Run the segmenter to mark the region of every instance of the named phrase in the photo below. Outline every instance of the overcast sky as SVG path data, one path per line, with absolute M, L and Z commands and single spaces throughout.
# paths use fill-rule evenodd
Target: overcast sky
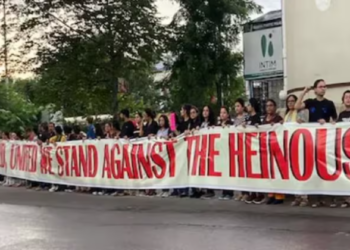
M 158 7 L 159 9 L 159 13 L 162 17 L 166 18 L 164 22 L 168 22 L 175 13 L 177 11 L 178 7 L 172 0 L 157 0 Z M 255 2 L 263 7 L 263 11 L 264 13 L 268 12 L 272 10 L 280 9 L 281 7 L 281 0 L 254 0 Z M 252 18 L 253 18 L 257 16 L 252 16 Z

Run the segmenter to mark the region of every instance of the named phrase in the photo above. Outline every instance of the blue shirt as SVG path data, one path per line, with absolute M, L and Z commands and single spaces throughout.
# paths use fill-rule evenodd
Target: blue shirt
M 92 124 L 88 126 L 87 135 L 87 139 L 96 139 L 96 132 L 95 128 L 93 124 Z

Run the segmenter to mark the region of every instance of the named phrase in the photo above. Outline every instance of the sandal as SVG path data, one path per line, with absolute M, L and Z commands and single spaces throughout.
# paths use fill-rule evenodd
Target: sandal
M 299 206 L 301 203 L 302 202 L 298 199 L 294 200 L 291 204 L 291 206 L 296 207 L 294 206 Z
M 346 208 L 350 207 L 350 203 L 348 202 L 343 202 L 341 206 L 341 208 Z
M 333 202 L 330 204 L 330 208 L 336 208 L 338 206 L 337 203 Z
M 300 207 L 307 207 L 309 204 L 310 203 L 306 200 L 304 200 L 300 203 Z
M 310 207 L 315 208 L 322 207 L 324 204 L 324 202 L 317 202 L 311 205 L 313 206 Z

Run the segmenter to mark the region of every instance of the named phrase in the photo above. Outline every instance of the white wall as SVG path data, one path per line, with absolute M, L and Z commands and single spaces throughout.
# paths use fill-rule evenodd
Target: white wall
M 288 90 L 295 88 L 307 86 L 311 86 L 316 79 L 320 78 L 324 79 L 329 84 L 350 82 L 350 30 L 348 26 L 350 22 L 350 0 L 331 0 L 330 7 L 326 10 L 322 11 L 317 7 L 316 0 L 284 0 L 285 12 L 286 45 L 287 65 Z M 350 83 L 349 86 L 336 89 L 329 89 L 326 95 L 340 106 L 342 93 L 345 89 L 350 88 Z M 330 0 L 318 0 L 326 3 Z

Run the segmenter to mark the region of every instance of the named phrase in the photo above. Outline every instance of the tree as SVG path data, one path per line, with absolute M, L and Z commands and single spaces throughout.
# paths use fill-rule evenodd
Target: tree
M 61 48 L 53 53 L 47 55 L 37 71 L 41 73 L 39 78 L 35 80 L 26 80 L 16 81 L 15 88 L 30 100 L 37 104 L 45 106 L 53 103 L 55 107 L 63 110 L 65 116 L 78 116 L 102 114 L 109 113 L 111 100 L 111 92 L 106 83 L 108 82 L 107 73 L 103 66 L 106 60 L 106 55 L 95 49 L 95 43 L 80 38 L 75 41 L 71 40 L 69 46 Z M 137 110 L 142 108 L 146 105 L 150 107 L 157 108 L 158 96 L 154 90 L 153 77 L 152 78 L 153 68 L 148 67 L 148 63 L 139 63 L 128 69 L 124 74 L 124 78 L 118 79 L 120 88 L 118 98 L 121 108 L 125 108 L 129 105 Z
M 22 95 L 16 92 L 12 85 L 8 86 L 1 84 L 0 87 L 0 94 L 2 97 L 0 100 L 0 131 L 11 132 L 23 133 L 26 128 L 29 127 L 33 128 L 37 123 L 39 119 L 40 109 L 32 103 L 27 101 Z
M 76 79 L 85 83 L 87 79 L 83 80 L 80 78 L 90 78 L 91 74 L 95 74 L 90 87 L 89 92 L 108 91 L 112 105 L 109 110 L 114 113 L 118 108 L 118 83 L 120 78 L 125 78 L 129 71 L 139 69 L 141 64 L 144 68 L 151 68 L 159 57 L 162 50 L 163 40 L 167 30 L 160 23 L 161 19 L 157 17 L 157 10 L 154 0 L 52 0 L 48 1 L 34 0 L 25 0 L 21 7 L 23 19 L 21 26 L 22 31 L 26 33 L 27 37 L 26 47 L 37 52 L 35 57 L 28 62 L 33 65 L 39 65 L 35 71 L 45 79 L 46 75 L 52 75 L 47 66 L 53 66 L 58 77 L 51 79 L 56 82 L 50 84 L 62 84 L 62 71 L 67 73 L 68 69 L 58 71 L 59 60 L 64 60 L 64 67 L 70 65 L 72 71 L 76 66 L 72 64 L 80 53 L 76 53 L 71 60 L 67 52 L 83 44 L 82 49 L 93 48 L 97 51 L 93 53 L 89 50 L 81 55 L 85 65 L 80 69 L 86 73 L 78 72 L 70 75 L 70 80 Z M 75 84 L 70 87 L 81 93 L 81 85 L 77 84 L 77 90 Z M 98 101 L 94 98 L 94 104 Z M 57 67 L 51 65 L 56 63 Z
M 222 92 L 226 92 L 228 87 L 235 83 L 235 78 L 240 74 L 243 60 L 241 53 L 235 53 L 231 51 L 238 42 L 243 23 L 249 20 L 249 14 L 261 10 L 252 0 L 178 0 L 180 5 L 180 9 L 169 26 L 172 30 L 174 34 L 169 45 L 169 49 L 176 59 L 172 67 L 172 76 L 167 86 L 172 89 L 170 90 L 176 104 L 188 102 L 201 106 L 208 103 L 211 97 L 216 93 L 220 106 L 223 102 L 222 97 Z
M 18 32 L 19 31 L 18 12 L 17 5 L 12 2 L 14 1 L 6 0 L 0 0 L 0 20 L 1 24 L 0 35 L 0 61 L 2 62 L 3 70 L 1 77 L 3 77 L 7 81 L 20 71 L 23 65 L 22 63 L 23 61 L 21 57 L 18 49 L 20 44 L 19 40 L 21 37 Z

